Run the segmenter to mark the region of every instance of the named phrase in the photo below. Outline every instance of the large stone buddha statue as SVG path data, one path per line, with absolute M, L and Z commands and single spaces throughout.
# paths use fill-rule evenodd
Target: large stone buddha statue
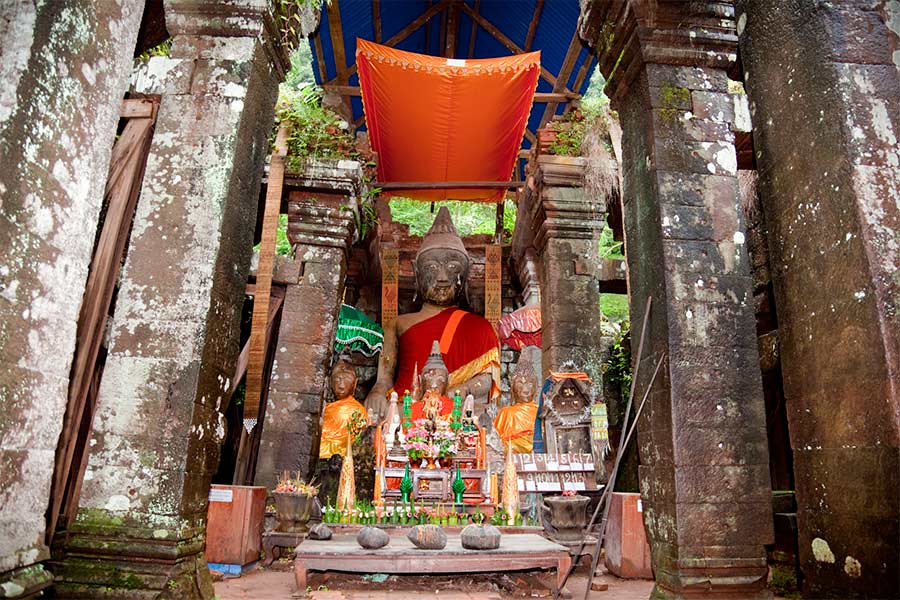
M 395 322 L 385 327 L 383 350 L 379 359 L 377 380 L 366 399 L 366 405 L 373 419 L 380 419 L 386 412 L 388 394 L 392 388 L 400 395 L 412 388 L 414 372 L 422 369 L 428 359 L 433 342 L 438 339 L 440 354 L 449 372 L 448 395 L 459 390 L 463 397 L 468 393 L 473 394 L 477 407 L 496 400 L 500 396 L 499 340 L 491 324 L 481 316 L 462 310 L 458 306 L 470 267 L 468 254 L 452 222 L 448 209 L 441 207 L 416 256 L 414 264 L 417 293 L 423 300 L 421 309 L 416 312 L 399 315 Z

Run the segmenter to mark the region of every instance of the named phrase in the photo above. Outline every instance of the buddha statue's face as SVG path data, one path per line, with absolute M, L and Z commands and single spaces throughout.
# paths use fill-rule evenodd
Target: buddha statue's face
M 335 399 L 342 399 L 353 394 L 357 383 L 357 376 L 355 370 L 350 366 L 339 362 L 333 369 L 331 377 L 331 384 Z
M 441 394 L 445 393 L 448 383 L 448 373 L 442 369 L 430 368 L 422 371 L 421 375 L 422 387 L 423 392 L 435 391 Z
M 526 376 L 520 376 L 518 377 L 514 377 L 511 383 L 512 392 L 514 399 L 518 402 L 530 402 L 534 400 L 536 389 L 536 383 L 533 378 Z
M 455 250 L 434 248 L 420 254 L 415 264 L 419 292 L 426 302 L 440 306 L 450 306 L 456 303 L 466 277 L 468 269 L 468 257 Z

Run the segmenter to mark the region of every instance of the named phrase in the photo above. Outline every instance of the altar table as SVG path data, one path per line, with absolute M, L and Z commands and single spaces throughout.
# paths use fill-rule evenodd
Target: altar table
M 557 571 L 557 586 L 561 586 L 571 565 L 571 556 L 566 548 L 535 534 L 507 534 L 502 536 L 499 548 L 495 550 L 468 550 L 461 547 L 459 534 L 450 534 L 445 548 L 441 550 L 425 550 L 417 548 L 404 536 L 391 536 L 389 544 L 381 549 L 369 550 L 360 547 L 353 536 L 335 536 L 329 541 L 304 540 L 297 548 L 294 566 L 295 578 L 299 591 L 307 588 L 307 572 L 311 570 L 363 573 L 439 574 L 507 571 L 555 567 Z

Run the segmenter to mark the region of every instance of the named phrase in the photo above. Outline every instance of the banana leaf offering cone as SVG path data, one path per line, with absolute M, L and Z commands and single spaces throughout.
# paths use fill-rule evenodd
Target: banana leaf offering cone
M 337 495 L 337 506 L 339 510 L 346 510 L 354 507 L 356 503 L 354 469 L 352 451 L 353 436 L 349 431 L 345 454 L 341 470 Z

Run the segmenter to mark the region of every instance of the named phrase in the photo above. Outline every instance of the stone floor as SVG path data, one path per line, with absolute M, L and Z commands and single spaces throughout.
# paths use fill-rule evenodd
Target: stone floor
M 215 583 L 215 591 L 219 600 L 277 600 L 307 597 L 313 600 L 419 600 L 438 598 L 446 600 L 507 600 L 536 597 L 552 598 L 551 586 L 553 577 L 548 573 L 534 572 L 464 576 L 393 576 L 383 583 L 372 583 L 355 574 L 317 573 L 310 575 L 310 593 L 299 593 L 294 584 L 292 573 L 288 570 L 289 564 L 280 565 L 276 563 L 274 570 L 257 569 L 239 578 L 221 580 Z M 589 597 L 595 600 L 647 600 L 654 584 L 650 581 L 620 579 L 607 574 L 597 579 L 608 585 L 608 591 L 593 591 Z M 570 579 L 567 587 L 574 599 L 582 599 L 587 581 L 587 567 L 579 567 Z

